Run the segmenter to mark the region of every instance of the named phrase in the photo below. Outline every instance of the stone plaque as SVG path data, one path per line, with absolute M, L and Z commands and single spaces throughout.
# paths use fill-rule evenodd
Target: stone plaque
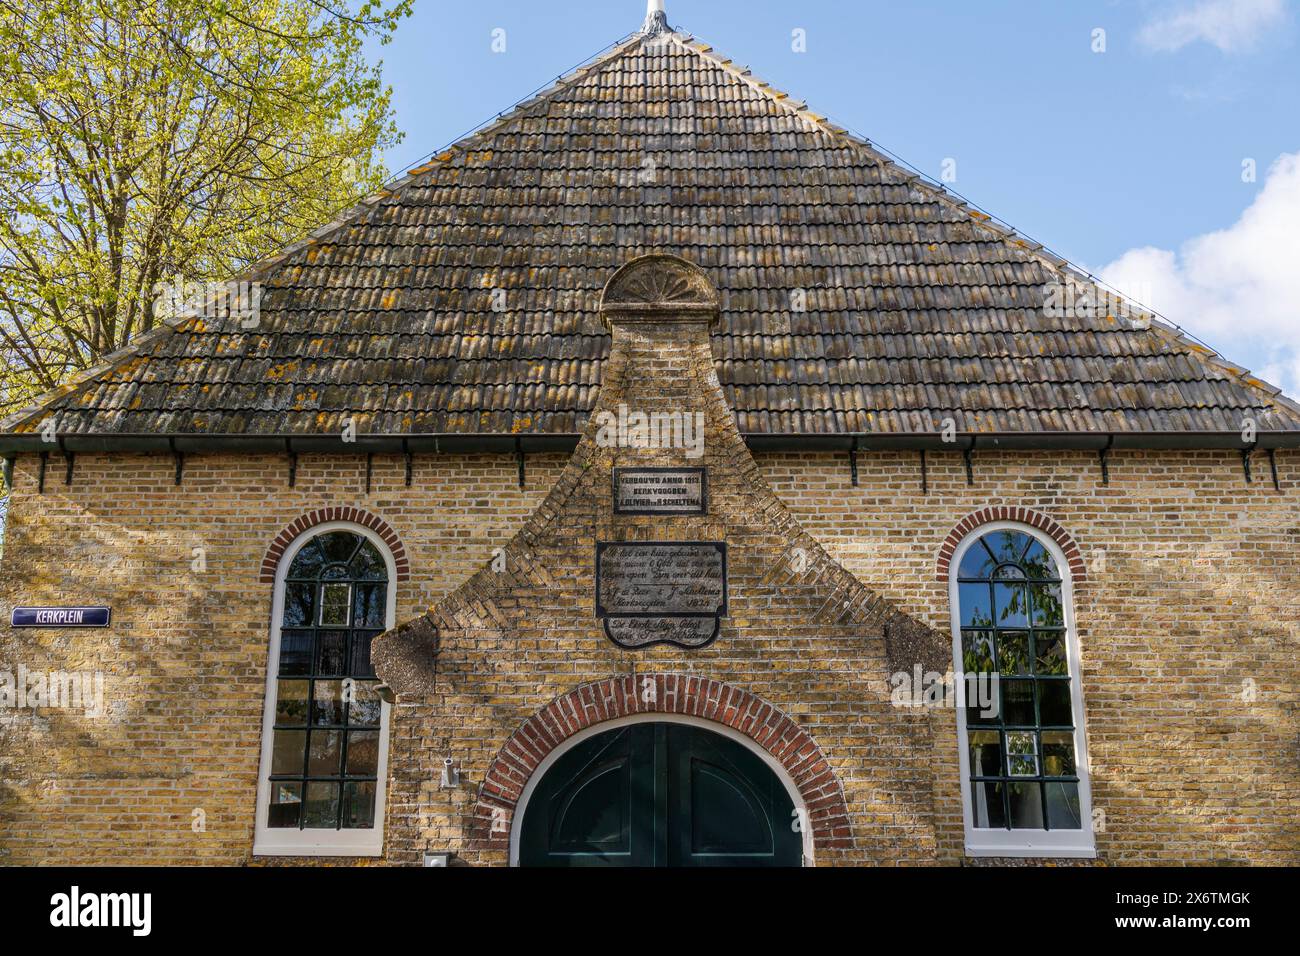
M 614 513 L 632 515 L 704 515 L 707 511 L 707 477 L 705 468 L 613 468 Z
M 614 643 L 631 649 L 666 643 L 688 648 L 703 647 L 717 638 L 721 618 L 728 613 L 726 544 L 721 542 L 599 542 L 596 551 L 596 615 L 603 620 L 606 633 Z

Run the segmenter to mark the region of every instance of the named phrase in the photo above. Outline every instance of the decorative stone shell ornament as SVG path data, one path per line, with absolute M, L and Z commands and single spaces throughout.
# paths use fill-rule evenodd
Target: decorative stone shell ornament
M 674 314 L 690 321 L 698 321 L 702 314 L 716 321 L 719 311 L 718 292 L 700 267 L 674 256 L 662 254 L 651 254 L 631 260 L 619 269 L 608 281 L 602 294 L 601 313 L 604 324 L 610 328 L 610 315 L 617 315 L 625 321 L 642 314 L 659 322 L 671 321 Z

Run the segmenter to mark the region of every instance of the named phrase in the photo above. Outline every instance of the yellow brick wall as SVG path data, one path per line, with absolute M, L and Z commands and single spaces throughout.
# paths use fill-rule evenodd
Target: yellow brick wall
M 109 711 L 99 720 L 61 711 L 0 711 L 0 863 L 71 862 L 245 863 L 250 860 L 271 595 L 258 576 L 265 550 L 284 525 L 313 508 L 349 504 L 378 514 L 398 532 L 411 559 L 411 581 L 397 588 L 398 621 L 413 617 L 467 578 L 524 522 L 563 467 L 563 456 L 529 457 L 527 489 L 517 489 L 514 461 L 506 456 L 418 458 L 412 487 L 404 487 L 401 458 L 376 457 L 373 493 L 364 493 L 364 461 L 303 455 L 291 490 L 284 458 L 191 456 L 180 488 L 168 457 L 78 455 L 73 485 L 64 487 L 61 458 L 52 458 L 45 495 L 36 495 L 35 458 L 21 456 L 0 577 L 0 613 L 17 604 L 111 604 L 115 625 L 107 631 L 16 631 L 0 625 L 0 669 L 103 670 Z M 1111 456 L 1111 485 L 1103 488 L 1094 454 L 976 454 L 974 487 L 968 487 L 960 455 L 929 455 L 929 495 L 922 495 L 916 454 L 860 455 L 860 487 L 852 487 L 844 454 L 760 455 L 760 471 L 808 530 L 855 575 L 937 629 L 948 628 L 947 589 L 934 578 L 938 550 L 953 524 L 985 504 L 1016 504 L 1047 513 L 1073 534 L 1089 566 L 1090 580 L 1075 592 L 1096 808 L 1106 815 L 1097 842 L 1102 862 L 1300 863 L 1300 788 L 1297 784 L 1300 617 L 1300 454 L 1278 454 L 1285 492 L 1274 492 L 1259 459 L 1255 485 L 1246 485 L 1235 453 L 1119 452 Z M 920 778 L 935 774 L 932 802 L 922 781 L 907 812 L 933 824 L 939 861 L 960 860 L 962 838 L 952 711 L 932 714 L 933 762 L 913 769 Z M 861 701 L 820 699 L 814 687 L 795 718 L 826 707 L 851 714 Z M 593 674 L 575 664 L 575 682 L 610 676 L 610 648 L 592 649 Z M 692 666 L 689 653 L 658 650 L 645 654 L 660 671 Z M 872 755 L 867 747 L 852 758 L 869 779 Z M 207 571 L 191 571 L 196 546 L 205 549 Z M 207 816 L 204 833 L 191 828 L 196 808 Z M 456 799 L 473 802 L 473 773 Z M 830 758 L 845 741 L 820 742 Z M 506 691 L 488 678 L 485 696 Z
M 1090 577 L 1075 593 L 1095 808 L 1105 813 L 1097 840 L 1100 859 L 1112 864 L 1161 862 L 1300 864 L 1300 554 L 1300 453 L 1278 453 L 1283 492 L 1273 490 L 1264 455 L 1256 456 L 1254 484 L 1246 484 L 1238 452 L 1124 452 L 1111 455 L 1109 488 L 1102 485 L 1096 456 L 1084 453 L 976 454 L 974 487 L 968 487 L 961 455 L 929 455 L 929 494 L 921 495 L 918 454 L 860 456 L 860 487 L 850 487 L 846 458 L 770 455 L 759 459 L 765 477 L 810 532 L 853 573 L 938 629 L 949 627 L 948 589 L 934 575 L 939 547 L 955 523 L 984 505 L 1018 505 L 1044 512 L 1065 526 L 1081 549 Z M 945 857 L 961 854 L 961 807 L 957 789 L 955 723 L 936 718 L 936 763 L 947 779 L 936 788 L 936 813 Z
M 239 863 L 250 859 L 272 589 L 258 580 L 264 554 L 278 532 L 304 512 L 331 505 L 353 505 L 380 515 L 399 533 L 412 563 L 411 581 L 397 586 L 397 620 L 413 617 L 473 572 L 541 500 L 563 463 L 563 456 L 530 457 L 526 490 L 519 491 L 514 459 L 504 456 L 417 459 L 411 488 L 406 488 L 402 458 L 376 456 L 371 494 L 365 495 L 364 459 L 299 456 L 296 487 L 288 488 L 286 458 L 190 456 L 179 488 L 170 457 L 77 455 L 73 485 L 64 487 L 62 458 L 53 457 L 44 495 L 36 495 L 36 459 L 20 457 L 0 575 L 0 670 L 103 670 L 108 714 L 94 721 L 79 713 L 0 710 L 0 863 L 83 862 Z M 113 606 L 113 626 L 107 630 L 10 630 L 9 609 L 14 605 L 104 604 Z M 205 548 L 207 571 L 192 572 L 195 547 Z M 192 831 L 195 809 L 205 813 L 206 832 Z

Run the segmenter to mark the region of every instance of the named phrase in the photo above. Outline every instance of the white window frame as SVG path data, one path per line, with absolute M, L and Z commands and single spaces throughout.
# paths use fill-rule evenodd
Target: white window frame
M 1073 584 L 1068 561 L 1057 543 L 1031 526 L 1013 521 L 995 521 L 980 526 L 967 533 L 958 546 L 949 565 L 949 590 L 955 682 L 957 693 L 957 723 L 966 855 L 973 857 L 1095 858 L 1096 852 L 1093 828 L 1089 762 L 1081 676 L 1080 655 L 1074 612 Z M 966 701 L 961 638 L 961 614 L 958 581 L 960 565 L 968 549 L 985 535 L 1006 529 L 1021 532 L 1037 540 L 1051 555 L 1061 576 L 1067 658 L 1074 723 L 1074 742 L 1079 783 L 1080 814 L 1083 826 L 1080 830 L 1048 830 L 976 828 L 974 822 L 965 707 Z
M 397 575 L 395 561 L 386 543 L 370 529 L 347 522 L 328 522 L 309 528 L 291 543 L 281 558 L 276 573 L 273 596 L 266 690 L 262 727 L 262 743 L 256 799 L 256 820 L 253 856 L 381 856 L 383 851 L 383 829 L 385 814 L 390 717 L 390 704 L 382 702 L 374 827 L 338 830 L 269 828 L 266 824 L 269 803 L 275 714 L 277 695 L 286 576 L 297 553 L 310 541 L 327 532 L 341 530 L 359 534 L 375 545 L 385 562 L 388 575 L 384 628 L 392 630 L 395 620 Z

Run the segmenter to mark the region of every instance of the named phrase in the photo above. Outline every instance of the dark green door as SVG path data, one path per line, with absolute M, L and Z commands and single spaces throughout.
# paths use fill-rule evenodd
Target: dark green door
M 778 778 L 757 755 L 729 738 L 688 725 L 672 723 L 640 723 L 597 734 L 563 754 L 540 781 L 527 806 L 521 828 L 520 863 L 526 866 L 800 866 L 802 861 L 801 834 L 794 828 L 794 805 Z

